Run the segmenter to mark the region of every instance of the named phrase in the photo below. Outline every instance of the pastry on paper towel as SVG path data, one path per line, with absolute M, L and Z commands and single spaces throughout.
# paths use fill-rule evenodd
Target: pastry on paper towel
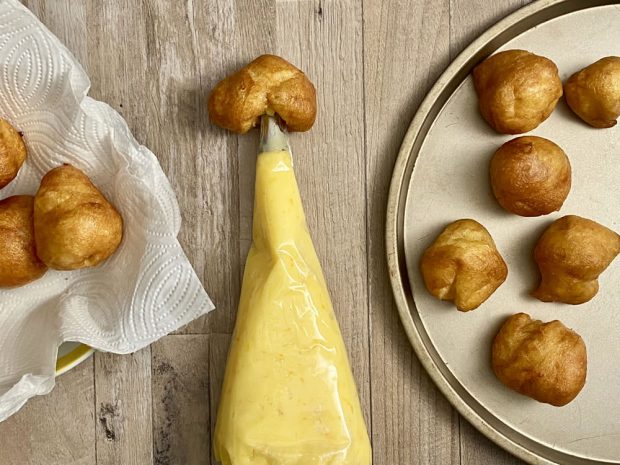
M 14 287 L 26 284 L 43 276 L 47 268 L 39 259 L 36 254 L 33 226 L 33 197 L 25 195 L 8 197 L 0 202 L 0 287 Z
M 23 140 L 19 132 L 7 121 L 0 118 L 0 189 L 9 184 L 17 175 L 27 156 L 27 151 Z
M 35 196 L 34 213 L 34 225 L 37 253 L 43 262 L 51 268 L 62 270 L 73 270 L 97 265 L 114 253 L 121 242 L 123 225 L 121 216 L 83 172 L 73 166 L 65 164 L 52 170 L 45 175 Z

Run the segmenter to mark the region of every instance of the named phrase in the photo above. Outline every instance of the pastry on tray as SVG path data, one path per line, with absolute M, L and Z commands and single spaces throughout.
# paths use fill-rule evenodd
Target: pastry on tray
M 0 251 L 0 287 L 14 287 L 26 284 L 39 278 L 46 272 L 47 268 L 36 256 L 33 226 L 33 197 L 26 195 L 8 197 L 0 202 Z
M 285 122 L 289 131 L 308 131 L 314 123 L 317 109 L 315 87 L 303 72 L 282 58 L 272 55 L 262 55 L 238 71 L 218 83 L 209 96 L 208 105 L 209 117 L 213 123 L 237 133 L 245 133 L 259 124 L 261 116 L 266 114 L 273 115 L 277 113 Z
M 562 85 L 556 65 L 550 59 L 522 50 L 508 50 L 493 55 L 474 68 L 473 73 L 474 85 L 479 98 L 480 113 L 490 126 L 500 133 L 511 134 L 520 134 L 530 131 L 547 119 L 554 109 L 563 92 Z
M 441 300 L 452 300 L 459 311 L 469 311 L 475 309 L 491 296 L 494 291 L 504 282 L 507 276 L 507 267 L 490 234 L 481 224 L 471 219 L 463 219 L 454 222 L 447 226 L 423 255 L 420 266 L 425 285 L 430 293 Z
M 607 128 L 615 126 L 620 115 L 620 57 L 609 56 L 599 60 L 576 73 L 571 76 L 564 85 L 564 90 L 569 107 L 584 121 L 595 128 Z
M 44 176 L 35 197 L 34 212 L 34 225 L 37 253 L 41 260 L 51 268 L 62 270 L 72 270 L 94 266 L 100 263 L 115 252 L 121 241 L 123 233 L 123 222 L 121 216 L 83 172 L 73 166 L 65 164 L 50 171 Z
M 587 363 L 587 356 L 585 343 L 579 335 L 557 320 L 546 323 L 533 319 L 525 313 L 518 313 L 508 318 L 495 337 L 492 346 L 492 368 L 499 380 L 508 387 L 537 401 L 561 407 L 572 401 L 582 389 L 586 381 Z
M 546 229 L 538 241 L 533 255 L 541 273 L 541 281 L 533 296 L 544 302 L 561 302 L 569 304 L 582 304 L 593 298 L 597 293 L 599 288 L 598 277 L 610 264 L 620 251 L 620 236 L 615 232 L 591 220 L 569 214 L 557 220 Z
M 27 150 L 21 135 L 8 121 L 0 118 L 0 189 L 9 184 L 17 175 L 27 156 Z
M 490 166 L 490 176 L 492 188 L 495 196 L 502 207 L 508 211 L 526 217 L 545 215 L 560 209 L 564 202 L 571 188 L 571 167 L 569 159 L 559 146 L 545 138 L 533 136 L 522 136 L 505 143 L 493 155 Z

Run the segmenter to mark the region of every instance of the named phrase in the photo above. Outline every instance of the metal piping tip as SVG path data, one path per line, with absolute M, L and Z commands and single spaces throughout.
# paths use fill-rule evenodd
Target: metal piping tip
M 285 122 L 277 115 L 264 115 L 261 117 L 260 136 L 260 142 L 259 147 L 261 152 L 278 151 L 290 151 L 288 135 Z

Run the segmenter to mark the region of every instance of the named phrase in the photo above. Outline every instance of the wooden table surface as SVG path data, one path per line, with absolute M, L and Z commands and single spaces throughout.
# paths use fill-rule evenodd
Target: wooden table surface
M 351 360 L 374 449 L 375 465 L 426 464 L 500 465 L 522 463 L 491 443 L 460 417 L 437 390 L 413 354 L 394 307 L 384 256 L 384 220 L 389 181 L 399 145 L 421 99 L 453 57 L 490 25 L 527 2 L 523 0 L 143 0 L 25 0 L 26 4 L 81 61 L 92 80 L 90 95 L 111 105 L 126 119 L 136 138 L 156 154 L 177 195 L 184 221 L 179 240 L 218 309 L 134 355 L 120 356 L 100 353 L 58 379 L 52 394 L 31 400 L 21 411 L 0 425 L 0 464 L 189 465 L 215 463 L 211 456 L 211 436 L 228 344 L 233 327 L 245 257 L 250 243 L 256 134 L 238 137 L 209 125 L 205 99 L 215 82 L 261 53 L 278 53 L 304 70 L 318 88 L 319 116 L 311 132 L 291 136 L 297 174 L 309 225 L 321 260 Z

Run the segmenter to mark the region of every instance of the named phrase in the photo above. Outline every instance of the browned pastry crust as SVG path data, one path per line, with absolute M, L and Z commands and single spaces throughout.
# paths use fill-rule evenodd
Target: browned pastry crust
M 560 209 L 564 202 L 571 188 L 571 166 L 568 158 L 562 149 L 554 143 L 544 138 L 533 136 L 522 136 L 505 143 L 493 155 L 490 166 L 490 174 L 492 189 L 497 200 L 503 208 L 515 214 L 528 217 L 544 215 Z
M 0 202 L 0 287 L 12 287 L 24 285 L 41 277 L 46 272 L 47 268 L 38 258 L 35 252 L 35 244 L 33 226 L 33 197 L 25 195 L 8 197 Z
M 70 270 L 94 266 L 100 263 L 114 253 L 121 241 L 123 232 L 123 222 L 120 215 L 84 173 L 70 165 L 64 165 L 48 172 L 43 178 L 35 198 L 34 213 L 34 227 L 38 257 L 50 267 L 61 270 Z
M 547 228 L 538 241 L 534 253 L 534 257 L 542 277 L 539 287 L 531 294 L 542 301 L 549 302 L 555 301 L 570 304 L 580 304 L 588 301 L 594 297 L 599 289 L 598 278 L 620 252 L 620 236 L 613 231 L 593 221 L 578 216 L 570 215 L 558 219 Z
M 0 189 L 6 186 L 16 177 L 19 170 L 25 161 L 27 154 L 26 147 L 20 134 L 10 123 L 5 120 L 0 118 Z
M 615 126 L 620 115 L 620 57 L 610 56 L 601 59 L 572 75 L 565 84 L 564 89 L 568 105 L 583 121 L 596 128 L 609 128 Z
M 556 320 L 546 323 L 532 319 L 526 313 L 518 313 L 508 318 L 494 339 L 492 347 L 492 368 L 499 380 L 508 387 L 537 401 L 561 407 L 572 401 L 579 393 L 585 384 L 587 368 L 587 356 L 585 343 L 579 335 Z
M 315 88 L 303 72 L 282 58 L 272 55 L 262 55 L 238 71 L 218 83 L 209 96 L 208 105 L 209 116 L 213 123 L 237 133 L 245 133 L 258 124 L 261 116 L 265 114 L 278 114 L 286 123 L 289 131 L 308 131 L 314 123 L 317 109 Z
M 550 59 L 522 50 L 509 50 L 493 55 L 474 68 L 473 75 L 475 88 L 479 98 L 479 109 L 484 119 L 498 132 L 508 134 L 518 134 L 531 131 L 550 116 L 562 94 L 562 85 L 556 65 Z
M 504 282 L 507 276 L 507 267 L 488 231 L 479 223 L 470 219 L 462 219 L 448 225 L 425 252 L 421 261 L 421 270 L 426 287 L 432 295 L 442 300 L 452 300 L 459 311 L 469 311 L 478 307 Z

